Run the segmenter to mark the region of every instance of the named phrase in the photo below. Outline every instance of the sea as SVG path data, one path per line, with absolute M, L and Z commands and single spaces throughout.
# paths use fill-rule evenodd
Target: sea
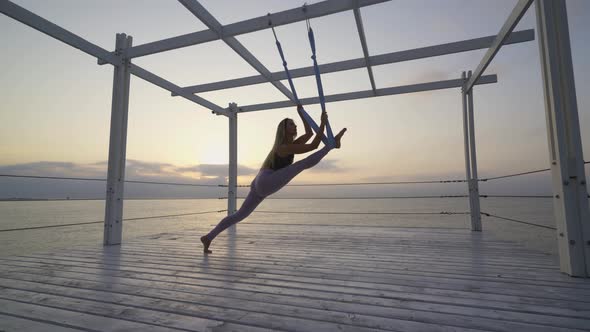
M 426 227 L 470 229 L 469 215 L 436 214 L 443 211 L 452 212 L 467 212 L 469 208 L 467 198 L 441 198 L 437 199 L 409 198 L 405 199 L 323 199 L 311 200 L 289 199 L 268 199 L 262 202 L 254 213 L 242 222 L 301 223 L 350 226 Z M 47 252 L 58 249 L 92 245 L 101 246 L 103 238 L 103 225 L 100 221 L 104 220 L 105 200 L 65 200 L 61 201 L 0 201 L 0 256 L 26 255 L 37 252 Z M 124 202 L 124 219 L 132 219 L 124 221 L 123 240 L 165 233 L 176 233 L 204 226 L 208 228 L 216 225 L 226 212 L 179 216 L 175 215 L 227 209 L 227 201 L 220 199 L 129 199 Z M 484 234 L 496 239 L 514 242 L 532 250 L 557 255 L 556 230 L 533 226 L 496 218 L 482 216 Z M 555 226 L 552 202 L 551 198 L 481 198 L 481 211 L 503 217 L 548 226 Z M 84 223 L 96 222 L 98 223 L 22 230 L 11 229 Z M 312 214 L 315 212 L 333 212 L 336 214 Z M 429 212 L 434 214 L 410 214 L 415 212 Z M 410 213 L 406 214 L 386 214 L 382 213 Z

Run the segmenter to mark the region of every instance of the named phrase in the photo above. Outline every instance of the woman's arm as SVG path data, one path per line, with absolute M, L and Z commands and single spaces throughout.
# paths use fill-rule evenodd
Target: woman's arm
M 327 113 L 323 112 L 322 115 L 319 133 L 317 133 L 312 142 L 308 144 L 295 143 L 288 144 L 284 144 L 278 147 L 277 152 L 280 156 L 285 156 L 291 154 L 299 154 L 306 153 L 313 150 L 317 149 L 321 141 L 323 136 L 323 132 L 327 121 Z
M 294 144 L 303 144 L 307 142 L 311 137 L 313 134 L 313 132 L 310 125 L 303 116 L 302 113 L 303 109 L 302 105 L 298 105 L 297 108 L 298 113 L 301 119 L 304 124 L 305 134 L 302 135 L 293 141 Z

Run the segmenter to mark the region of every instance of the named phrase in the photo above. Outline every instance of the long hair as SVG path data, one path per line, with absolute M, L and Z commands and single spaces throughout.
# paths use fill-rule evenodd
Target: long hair
M 272 148 L 265 160 L 261 168 L 274 168 L 275 154 L 279 146 L 285 142 L 286 136 L 286 130 L 287 124 L 290 119 L 289 118 L 285 118 L 278 124 L 274 143 Z

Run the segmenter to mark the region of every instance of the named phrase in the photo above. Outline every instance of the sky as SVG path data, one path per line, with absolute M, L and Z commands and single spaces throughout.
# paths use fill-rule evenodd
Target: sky
M 0 60 L 4 65 L 0 88 L 3 93 L 0 108 L 0 174 L 13 174 L 105 178 L 108 153 L 113 69 L 110 65 L 99 66 L 92 57 L 1 14 L 0 35 L 3 45 Z M 400 181 L 465 178 L 465 166 L 460 89 L 444 90 L 333 103 L 327 105 L 333 129 L 348 128 L 340 150 L 333 150 L 318 166 L 297 176 L 296 183 Z M 131 82 L 127 147 L 127 180 L 137 180 L 219 184 L 227 181 L 228 143 L 228 119 L 210 114 L 209 110 L 132 76 Z M 498 82 L 474 89 L 475 128 L 479 176 L 488 177 L 550 167 L 537 40 L 503 47 L 485 73 L 498 75 Z M 476 1 L 470 0 L 395 0 L 361 9 L 370 56 L 497 34 L 517 0 Z M 15 3 L 108 50 L 114 49 L 115 33 L 123 32 L 133 37 L 134 46 L 207 28 L 178 2 L 155 0 L 54 1 L 14 0 Z M 178 85 L 186 86 L 248 76 L 258 73 L 221 41 L 217 41 L 134 59 L 136 64 Z M 256 174 L 273 143 L 277 123 L 285 117 L 296 118 L 301 133 L 303 127 L 293 108 L 239 114 L 238 124 L 238 183 L 248 184 Z M 485 50 L 373 67 L 377 88 L 459 78 L 463 70 L 475 70 Z M 586 35 L 590 28 L 590 0 L 567 0 L 571 41 L 584 157 L 590 160 L 590 62 L 590 46 Z M 363 57 L 352 11 L 312 19 L 320 64 Z M 99 197 L 104 194 L 104 184 L 0 178 L 0 197 Z M 202 0 L 202 5 L 224 25 L 303 5 L 301 1 L 272 0 L 242 1 L 238 11 L 234 0 Z M 232 101 L 244 105 L 283 100 L 284 96 L 269 83 L 198 94 L 224 108 Z M 291 69 L 312 65 L 304 21 L 276 28 Z M 238 36 L 238 40 L 272 72 L 283 70 L 270 29 Z M 531 194 L 550 193 L 550 177 L 547 173 L 481 185 L 488 193 Z M 366 69 L 322 75 L 325 94 L 371 89 Z M 465 192 L 464 184 L 443 187 L 337 188 L 339 194 Z M 128 195 L 209 197 L 206 189 L 126 187 Z M 317 96 L 314 77 L 294 79 L 300 98 Z M 534 4 L 514 30 L 536 28 Z M 307 111 L 319 121 L 319 106 L 309 106 Z

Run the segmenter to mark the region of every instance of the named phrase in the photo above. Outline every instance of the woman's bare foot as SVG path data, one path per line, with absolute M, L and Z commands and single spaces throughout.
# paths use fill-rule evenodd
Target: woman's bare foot
M 200 239 L 203 244 L 204 247 L 203 252 L 207 254 L 210 253 L 212 253 L 212 251 L 208 249 L 211 243 L 211 239 L 210 241 L 206 236 L 202 236 Z
M 347 130 L 347 128 L 343 128 L 335 137 L 335 143 L 336 141 L 335 148 L 340 148 L 341 146 L 341 138 Z

